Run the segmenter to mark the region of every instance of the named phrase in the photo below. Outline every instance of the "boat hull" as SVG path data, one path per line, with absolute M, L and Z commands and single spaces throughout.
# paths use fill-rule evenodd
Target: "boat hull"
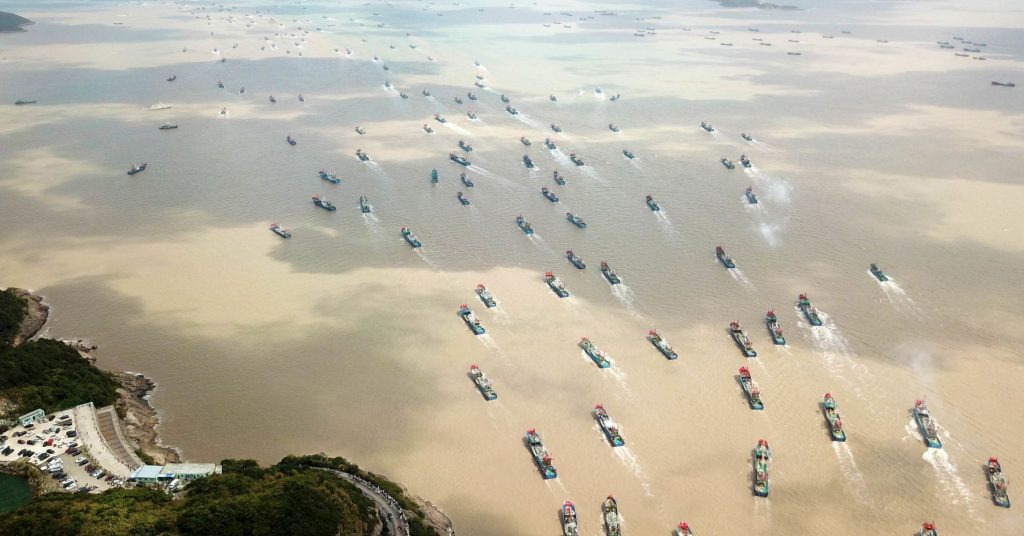
M 750 407 L 753 410 L 763 410 L 764 406 L 763 402 L 753 397 L 750 388 L 750 381 L 746 380 L 741 376 L 737 376 L 737 379 L 742 389 Z
M 805 305 L 801 305 L 800 308 L 808 322 L 809 322 L 811 326 L 822 326 L 822 322 L 819 316 L 811 311 L 810 306 Z
M 930 448 L 934 448 L 938 449 L 943 447 L 940 439 L 936 438 L 930 438 L 925 421 L 929 420 L 929 417 L 925 417 L 915 408 L 914 413 L 916 422 L 926 444 Z
M 669 348 L 665 347 L 657 340 L 651 337 L 647 337 L 656 348 L 657 348 L 660 353 L 670 360 L 674 360 L 678 358 L 677 353 Z
M 480 335 L 484 334 L 486 330 L 483 326 L 473 322 L 470 317 L 470 313 L 460 313 L 460 315 L 471 332 L 472 332 L 476 335 Z

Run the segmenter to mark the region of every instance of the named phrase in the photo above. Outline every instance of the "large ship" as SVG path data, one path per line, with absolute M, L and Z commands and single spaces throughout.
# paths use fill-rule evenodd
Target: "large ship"
M 650 210 L 657 212 L 660 211 L 660 206 L 654 199 L 652 195 L 648 194 L 646 197 L 646 203 Z
M 872 275 L 878 279 L 878 281 L 885 282 L 889 280 L 888 276 L 884 272 L 884 271 L 875 264 L 871 262 L 869 269 Z
M 740 325 L 737 321 L 730 322 L 730 334 L 741 350 L 746 357 L 751 358 L 756 357 L 757 354 L 752 347 L 752 343 L 751 342 Z
M 557 470 L 552 464 L 552 458 L 546 450 L 539 434 L 533 429 L 529 429 L 525 435 L 525 440 L 530 451 L 538 468 L 545 479 L 550 479 L 557 478 Z
M 754 475 L 753 490 L 755 495 L 763 497 L 767 497 L 770 490 L 769 477 L 768 473 L 771 456 L 771 451 L 768 442 L 763 439 L 759 439 L 753 455 Z
M 822 326 L 822 321 L 817 310 L 813 306 L 807 297 L 806 293 L 799 294 L 798 303 L 798 308 L 803 312 L 809 323 L 813 326 Z
M 467 166 L 467 167 L 471 165 L 470 161 L 463 157 L 454 153 L 450 153 L 449 158 L 454 162 L 463 166 Z
M 648 334 L 648 338 L 655 347 L 669 360 L 674 360 L 678 358 L 677 354 L 669 343 L 655 330 L 650 330 Z
M 401 233 L 402 237 L 414 248 L 420 248 L 422 245 L 414 233 L 410 229 L 406 227 L 401 227 Z
M 485 333 L 485 329 L 481 324 L 479 320 L 471 310 L 469 309 L 467 304 L 462 304 L 458 312 L 459 316 L 461 317 L 472 332 L 477 335 L 481 335 Z
M 463 150 L 467 152 L 471 152 L 473 150 L 472 146 L 466 143 L 461 138 L 458 142 L 458 146 Z
M 580 346 L 589 357 L 597 364 L 599 368 L 608 368 L 612 365 L 602 350 L 596 347 L 587 337 L 583 337 L 580 342 Z
M 923 400 L 915 400 L 914 413 L 915 419 L 922 434 L 925 442 L 929 448 L 942 448 L 942 444 L 938 434 L 938 428 Z
M 525 219 L 522 215 L 516 217 L 515 221 L 517 225 L 525 234 L 530 235 L 534 234 L 534 231 L 531 225 Z
M 720 161 L 725 168 L 730 169 L 730 170 L 735 169 L 735 165 L 732 161 L 727 158 L 723 156 L 723 157 L 720 158 Z
M 522 161 L 523 159 L 524 166 L 527 168 L 534 168 L 535 166 L 532 160 L 528 155 L 524 155 Z
M 621 522 L 618 511 L 617 502 L 612 495 L 609 495 L 602 504 L 602 509 L 604 525 L 606 536 L 621 536 Z
M 752 379 L 751 375 L 747 367 L 740 367 L 739 370 L 738 380 L 752 410 L 764 410 L 764 405 L 761 399 L 759 387 Z
M 759 200 L 755 193 L 752 191 L 752 187 L 748 185 L 748 187 L 745 191 L 745 195 L 747 199 L 749 204 L 758 204 Z
M 144 162 L 139 164 L 135 164 L 131 165 L 127 172 L 128 175 L 134 175 L 146 170 L 148 164 Z
M 457 198 L 462 205 L 467 206 L 471 204 L 470 200 L 463 194 L 464 193 L 460 191 L 458 192 L 457 193 Z
M 602 274 L 607 279 L 609 283 L 613 285 L 620 284 L 621 280 L 617 275 L 615 271 L 608 265 L 607 261 L 601 261 L 600 267 Z
M 577 166 L 583 166 L 585 162 L 574 153 L 570 153 L 570 160 Z
M 586 222 L 579 216 L 570 212 L 566 212 L 566 219 L 575 225 L 580 228 L 586 228 L 587 226 Z
M 460 175 L 460 181 L 468 188 L 476 187 L 474 181 L 463 171 Z
M 314 204 L 317 206 L 329 211 L 336 211 L 336 206 L 328 200 L 318 195 L 314 195 L 312 198 Z
M 846 441 L 846 435 L 843 426 L 843 422 L 837 410 L 837 405 L 835 400 L 831 393 L 826 393 L 823 398 L 822 405 L 822 409 L 830 430 L 831 437 L 835 441 Z
M 491 401 L 496 399 L 497 395 L 490 381 L 487 377 L 476 364 L 472 364 L 470 368 L 469 373 L 475 384 L 485 400 Z
M 549 138 L 545 138 L 544 143 L 545 147 L 550 150 L 554 150 L 558 148 L 554 141 Z
M 553 173 L 553 178 L 557 185 L 563 186 L 567 183 L 566 182 L 563 176 L 556 170 L 554 170 Z
M 497 306 L 496 300 L 494 298 L 487 288 L 482 284 L 478 284 L 475 293 L 479 296 L 480 300 L 484 303 L 486 307 L 493 308 Z
M 594 408 L 594 416 L 608 441 L 614 447 L 624 446 L 625 442 L 621 435 L 617 424 L 612 420 L 602 404 L 597 404 Z
M 291 233 L 286 229 L 280 226 L 276 223 L 272 223 L 269 228 L 273 232 L 279 236 L 286 239 L 291 237 Z
M 701 121 L 700 126 L 705 131 L 710 133 L 715 131 L 716 130 L 709 122 L 705 121 Z
M 370 213 L 372 210 L 372 208 L 368 201 L 367 197 L 364 195 L 360 195 L 359 201 L 360 209 L 362 213 Z
M 772 337 L 774 344 L 779 345 L 785 345 L 786 343 L 780 323 L 774 310 L 770 310 L 766 313 L 765 322 L 771 337 Z
M 576 509 L 573 502 L 568 500 L 563 503 L 560 513 L 564 536 L 579 536 L 579 531 L 577 519 Z
M 1007 481 L 1001 470 L 1001 465 L 997 457 L 989 457 L 986 467 L 986 472 L 992 493 L 993 502 L 997 505 L 1006 508 L 1010 508 L 1010 502 L 1007 491 Z
M 329 172 L 324 169 L 319 170 L 319 175 L 322 180 L 336 184 L 340 184 L 341 180 L 337 178 L 337 176 L 335 173 Z
M 552 202 L 558 202 L 559 198 L 546 187 L 542 187 L 541 192 L 543 196 Z
M 677 526 L 674 536 L 693 536 L 693 533 L 689 526 L 687 522 L 683 521 L 685 522 L 680 522 Z
M 560 279 L 554 276 L 552 272 L 545 272 L 545 281 L 556 295 L 561 298 L 565 298 L 569 296 L 569 293 Z
M 569 262 L 579 269 L 585 269 L 586 265 L 580 257 L 574 253 L 572 249 L 566 250 L 566 256 Z
M 919 532 L 919 536 L 939 536 L 939 532 L 937 528 L 933 522 L 924 522 Z
M 739 159 L 739 160 L 741 164 L 744 168 L 751 168 L 752 164 L 749 158 L 744 154 L 742 154 Z
M 734 261 L 725 253 L 724 249 L 720 246 L 716 246 L 716 256 L 721 263 L 728 269 L 736 268 Z

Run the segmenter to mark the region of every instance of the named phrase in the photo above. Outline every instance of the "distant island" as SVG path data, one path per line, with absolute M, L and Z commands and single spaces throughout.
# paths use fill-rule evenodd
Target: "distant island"
M 0 33 L 9 32 L 21 32 L 26 31 L 21 27 L 28 25 L 34 24 L 34 22 L 30 20 L 12 13 L 4 12 L 0 11 Z
M 777 9 L 786 10 L 800 10 L 801 8 L 791 5 L 781 5 L 768 2 L 763 2 L 759 0 L 714 0 L 724 7 L 733 7 L 738 8 L 745 7 L 749 8 L 751 7 L 766 10 L 773 10 Z

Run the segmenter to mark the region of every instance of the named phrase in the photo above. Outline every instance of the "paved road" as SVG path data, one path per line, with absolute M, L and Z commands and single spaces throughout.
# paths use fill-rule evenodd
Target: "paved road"
M 328 471 L 348 481 L 360 489 L 363 493 L 377 504 L 379 511 L 383 512 L 384 522 L 388 524 L 389 532 L 392 536 L 409 536 L 410 532 L 402 509 L 398 502 L 387 493 L 374 484 L 354 475 L 340 471 L 318 467 L 317 469 Z

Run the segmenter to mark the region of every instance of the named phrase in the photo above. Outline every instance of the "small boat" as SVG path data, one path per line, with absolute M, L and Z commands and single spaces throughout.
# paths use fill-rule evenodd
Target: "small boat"
M 549 100 L 553 102 L 557 101 L 558 100 L 556 96 L 552 94 L 550 95 L 549 96 Z
M 730 170 L 735 169 L 735 165 L 732 161 L 727 158 L 723 156 L 720 160 L 723 166 Z
M 455 95 L 454 100 L 457 104 L 463 104 L 464 101 L 458 96 L 456 96 Z
M 655 330 L 650 330 L 648 333 L 648 339 L 668 360 L 674 360 L 678 358 L 677 354 L 669 343 Z
M 222 89 L 224 88 L 224 84 L 220 81 L 219 80 L 217 84 L 218 88 Z
M 497 395 L 490 381 L 487 377 L 476 364 L 472 364 L 469 371 L 470 376 L 480 392 L 487 401 L 491 401 L 496 399 Z
M 319 170 L 319 175 L 322 180 L 336 184 L 340 184 L 341 180 L 337 178 L 336 174 L 328 172 L 324 169 Z
M 599 95 L 603 94 L 603 92 L 600 87 L 596 88 L 595 89 L 595 93 Z M 653 30 L 653 28 L 649 28 L 649 30 Z
M 555 150 L 557 147 L 554 141 L 548 138 L 545 138 L 544 144 L 547 149 L 551 150 Z
M 685 522 L 680 522 L 677 526 L 675 536 L 693 536 L 693 533 L 689 526 L 687 522 L 683 521 Z
M 517 115 L 519 114 L 518 110 L 514 107 L 510 105 L 506 105 L 506 110 L 509 114 L 513 115 Z
M 531 144 L 530 140 L 524 137 L 521 137 L 520 140 L 523 145 L 527 146 L 531 146 Z
M 803 54 L 800 52 L 796 52 L 791 51 L 787 52 L 787 55 L 796 56 L 800 56 Z
M 843 426 L 843 422 L 837 410 L 837 405 L 835 400 L 831 393 L 826 393 L 823 398 L 822 405 L 822 409 L 830 430 L 831 437 L 835 441 L 841 442 L 846 441 L 846 435 Z
M 786 343 L 781 326 L 777 317 L 773 310 L 769 310 L 766 314 L 765 318 L 765 322 L 771 337 L 772 337 L 774 344 L 779 345 L 785 345 Z
M 370 159 L 366 153 L 360 149 L 356 149 L 358 150 L 354 153 L 360 161 L 365 161 L 363 162 L 370 160 Z
M 467 112 L 467 117 L 472 120 L 473 120 L 477 119 L 477 115 L 471 110 Z
M 485 77 L 479 74 L 475 75 L 475 76 L 477 80 L 481 80 L 481 81 L 485 80 Z
M 139 164 L 134 164 L 130 166 L 127 172 L 128 175 L 134 175 L 143 171 L 147 168 L 147 163 L 143 162 Z
M 608 281 L 612 285 L 621 284 L 621 279 L 617 275 L 615 271 L 608 265 L 607 261 L 601 261 L 600 265 L 600 269 L 603 275 Z
M 558 185 L 565 186 L 566 182 L 563 176 L 556 170 L 554 170 L 553 173 L 553 178 Z
M 470 188 L 475 187 L 474 181 L 464 172 L 460 174 L 460 180 L 466 187 Z
M 648 194 L 646 197 L 646 203 L 650 210 L 656 212 L 660 211 L 660 206 L 654 199 L 652 195 Z
M 529 429 L 525 435 L 525 441 L 544 479 L 550 479 L 557 478 L 557 470 L 552 464 L 552 459 L 543 444 L 542 439 L 535 429 Z
M 924 522 L 919 532 L 919 536 L 939 536 L 939 532 L 934 523 L 932 522 Z
M 312 197 L 313 203 L 317 206 L 329 211 L 336 211 L 336 206 L 328 200 L 319 196 L 320 195 L 316 195 Z
M 431 96 L 431 92 L 429 90 L 425 89 L 422 90 L 422 95 L 426 97 L 427 97 Z
M 734 261 L 726 254 L 724 250 L 721 246 L 716 246 L 716 256 L 721 263 L 728 269 L 732 269 L 736 267 Z
M 159 130 L 164 130 L 177 129 L 178 125 L 174 123 L 164 123 L 159 127 Z
M 458 142 L 458 146 L 463 150 L 467 152 L 471 152 L 473 150 L 472 146 L 466 143 L 462 140 L 460 139 Z
M 389 80 L 386 80 L 384 84 L 384 87 L 387 89 L 391 89 L 392 87 Z
M 748 187 L 745 191 L 745 195 L 747 199 L 749 204 L 758 204 L 759 201 L 757 196 L 752 192 L 752 187 Z
M 518 215 L 515 220 L 515 222 L 520 229 L 527 235 L 531 235 L 535 233 L 531 225 L 525 219 L 522 215 Z
M 608 441 L 614 447 L 618 447 L 626 444 L 620 433 L 617 424 L 612 420 L 602 404 L 597 404 L 594 408 L 594 416 Z
M 961 53 L 954 53 L 955 56 L 964 57 L 969 57 L 969 54 Z
M 812 305 L 805 292 L 799 295 L 798 302 L 798 308 L 803 312 L 809 323 L 813 326 L 822 326 L 822 321 L 817 310 Z
M 924 438 L 925 442 L 929 448 L 942 448 L 942 444 L 938 434 L 938 429 L 936 424 L 923 400 L 915 400 L 914 414 L 915 419 Z
M 227 114 L 226 106 L 225 108 L 224 106 L 220 112 L 221 117 L 222 116 L 226 116 Z
M 528 155 L 524 155 L 523 158 L 523 162 L 525 166 L 525 167 L 533 169 L 535 166 L 532 160 Z
M 286 140 L 290 145 L 294 146 L 297 144 L 296 140 L 291 137 L 289 134 L 286 138 Z
M 245 87 L 243 85 L 239 90 L 239 94 L 244 94 L 246 91 Z
M 613 123 L 609 123 L 608 127 L 610 131 L 614 132 L 618 132 L 621 130 Z
M 493 308 L 497 306 L 496 301 L 486 287 L 482 284 L 478 284 L 476 288 L 476 293 L 487 308 Z
M 467 326 L 474 334 L 479 335 L 484 334 L 485 330 L 478 319 L 469 308 L 467 304 L 462 304 L 458 312 L 459 316 L 463 319 Z
M 575 154 L 577 153 L 570 153 L 570 160 L 577 166 L 584 166 L 584 161 Z
M 579 216 L 570 212 L 566 213 L 567 220 L 575 225 L 580 228 L 585 228 L 588 226 L 583 219 Z
M 34 99 L 29 100 L 27 99 L 19 99 L 15 101 L 15 105 L 19 105 L 36 104 L 38 100 Z M 150 107 L 150 109 L 156 109 L 151 107 Z
M 552 202 L 558 202 L 559 198 L 546 187 L 542 187 L 541 191 L 542 195 Z
M 509 98 L 506 95 L 502 94 L 500 95 L 500 99 L 503 103 L 507 103 L 506 104 L 510 102 Z
M 707 132 L 712 133 L 710 132 L 715 132 L 715 129 L 709 122 L 705 121 L 701 121 L 700 126 L 701 128 Z
M 626 158 L 631 159 L 629 160 L 635 159 L 635 154 L 627 149 L 623 149 L 623 153 Z
M 994 86 L 1011 87 L 1015 87 L 1015 83 L 1010 81 L 993 81 L 990 83 Z M 32 101 L 33 103 L 36 101 Z
M 753 455 L 754 475 L 753 489 L 755 495 L 766 498 L 769 494 L 770 488 L 768 472 L 771 455 L 770 448 L 767 441 L 763 439 L 759 439 Z
M 550 127 L 554 132 L 558 133 L 562 132 L 562 129 L 557 124 L 553 123 L 551 123 Z
M 360 126 L 357 125 L 354 130 L 358 133 L 358 134 L 363 135 L 365 134 L 365 130 Z
M 176 75 L 172 75 L 165 80 L 168 82 L 172 82 L 176 80 L 177 79 Z
M 469 199 L 460 191 L 458 192 L 457 193 L 457 198 L 460 202 L 462 205 L 467 206 L 471 204 Z
M 467 96 L 470 100 L 478 100 L 478 97 L 473 93 L 468 91 Z
M 760 393 L 758 385 L 752 379 L 749 369 L 746 367 L 740 367 L 739 370 L 738 380 L 752 410 L 764 410 L 764 405 L 760 397 Z
M 461 156 L 454 153 L 450 153 L 449 158 L 454 162 L 463 166 L 467 167 L 471 165 L 470 161 Z
M 609 368 L 611 365 L 604 352 L 595 346 L 587 337 L 583 337 L 580 342 L 580 346 L 589 357 L 597 364 L 599 368 Z
M 361 195 L 359 199 L 359 203 L 360 209 L 362 213 L 371 213 L 373 207 L 369 203 L 365 195 Z
M 556 295 L 561 298 L 565 298 L 569 296 L 569 293 L 560 279 L 554 276 L 552 272 L 545 272 L 545 281 Z
M 561 519 L 564 536 L 579 536 L 579 531 L 575 506 L 572 501 L 565 501 L 561 509 Z
M 483 89 L 487 87 L 482 83 L 479 81 L 475 81 L 474 84 L 474 86 Z
M 160 102 L 156 103 L 147 107 L 148 110 L 160 110 L 169 109 L 173 106 Z M 26 101 L 22 104 L 27 104 L 31 102 Z M 31 103 L 35 103 L 34 99 Z
M 574 253 L 572 249 L 566 250 L 566 256 L 569 262 L 579 269 L 585 269 L 586 265 L 580 257 Z
M 739 160 L 741 164 L 744 168 L 751 168 L 752 166 L 751 162 L 747 156 L 742 154 Z
M 605 532 L 607 536 L 621 536 L 621 521 L 618 513 L 617 502 L 612 495 L 609 495 L 602 504 L 602 509 Z
M 434 183 L 438 183 L 439 179 L 438 173 L 436 169 L 432 169 L 431 174 L 431 182 Z
M 981 52 L 981 50 L 977 48 L 973 48 L 963 47 L 962 51 L 966 52 L 979 53 Z
M 752 138 L 752 137 L 750 134 L 743 132 L 745 133 L 741 133 L 741 138 L 749 142 L 754 140 Z
M 884 273 L 882 269 L 872 262 L 869 266 L 869 271 L 878 281 L 885 282 L 889 280 L 888 276 Z
M 610 97 L 609 101 L 616 101 L 620 99 L 621 97 L 621 95 L 620 94 L 616 94 L 615 96 Z
M 986 472 L 992 493 L 993 502 L 998 506 L 1006 508 L 1010 508 L 1010 502 L 1007 491 L 1007 481 L 1001 470 L 1001 465 L 997 457 L 989 457 L 986 467 Z
M 287 239 L 291 237 L 291 233 L 286 229 L 280 226 L 276 223 L 272 223 L 269 228 L 273 232 L 279 236 L 283 238 Z
M 434 113 L 434 118 L 437 122 L 442 123 L 446 123 L 447 121 L 445 118 L 438 113 Z
M 428 124 L 424 124 L 423 127 L 422 127 L 425 132 L 429 134 L 433 133 L 434 131 Z
M 753 358 L 757 356 L 756 351 L 752 348 L 752 344 L 749 338 L 743 329 L 737 321 L 730 322 L 730 334 L 745 356 L 749 358 Z
M 423 247 L 421 243 L 415 235 L 410 229 L 406 227 L 401 227 L 401 233 L 402 237 L 414 248 L 418 248 Z

